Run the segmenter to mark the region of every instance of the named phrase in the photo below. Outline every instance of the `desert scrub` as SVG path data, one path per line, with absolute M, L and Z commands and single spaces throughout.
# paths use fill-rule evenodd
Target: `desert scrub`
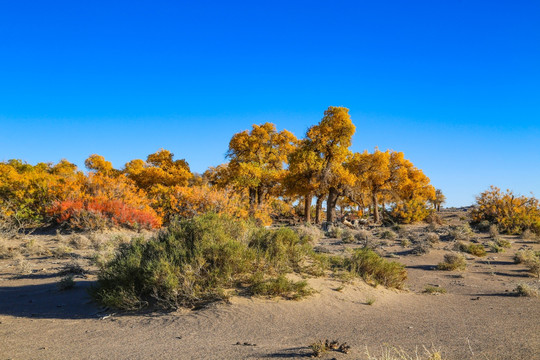
M 514 262 L 517 264 L 525 263 L 529 261 L 533 260 L 536 258 L 540 258 L 540 251 L 526 250 L 519 250 L 514 256 Z
M 311 248 L 293 230 L 284 228 L 273 230 L 258 227 L 248 222 L 214 214 L 209 214 L 178 222 L 174 222 L 152 239 L 134 238 L 130 244 L 122 245 L 113 260 L 107 263 L 101 270 L 98 276 L 98 285 L 92 292 L 95 299 L 105 305 L 130 310 L 151 306 L 166 309 L 181 307 L 190 307 L 226 298 L 225 289 L 248 289 L 257 294 L 272 294 L 274 290 L 293 298 L 296 290 L 301 296 L 306 293 L 308 287 L 300 283 L 290 283 L 280 276 L 295 269 L 301 270 L 301 264 L 314 254 Z M 253 276 L 259 272 L 263 275 Z
M 342 228 L 338 226 L 331 225 L 328 229 L 328 237 L 338 239 L 342 237 L 343 233 L 344 232 Z
M 57 283 L 57 286 L 60 291 L 63 291 L 71 289 L 75 286 L 74 276 L 72 275 L 68 275 L 64 277 Z
M 489 233 L 490 237 L 495 238 L 499 235 L 499 233 L 498 226 L 495 224 L 491 224 L 489 228 Z
M 323 237 L 323 233 L 317 226 L 305 224 L 306 225 L 301 225 L 297 227 L 294 229 L 297 233 L 300 238 L 303 238 L 311 243 L 319 241 Z
M 539 291 L 529 285 L 524 283 L 521 283 L 517 285 L 517 286 L 514 290 L 514 291 L 517 296 L 530 297 L 538 297 L 539 295 Z
M 365 246 L 368 246 L 371 238 L 371 232 L 367 230 L 363 229 L 361 230 L 360 230 L 355 233 L 355 237 L 356 241 Z
M 350 258 L 345 260 L 344 265 L 349 271 L 363 278 L 365 281 L 383 285 L 390 288 L 402 288 L 407 277 L 407 272 L 404 265 L 391 261 L 387 261 L 372 250 L 368 248 L 356 249 Z
M 426 239 L 429 243 L 434 244 L 439 242 L 440 238 L 438 234 L 433 232 L 429 232 L 426 236 Z
M 474 233 L 471 228 L 469 224 L 467 222 L 467 224 L 459 226 L 455 226 L 450 229 L 449 234 L 453 239 L 458 240 L 468 240 L 472 237 Z
M 455 245 L 454 248 L 455 250 L 468 253 L 473 255 L 475 256 L 482 257 L 486 255 L 487 253 L 483 245 L 479 244 L 466 244 L 462 242 L 458 241 Z
M 380 235 L 380 238 L 383 239 L 391 240 L 395 240 L 397 236 L 395 232 L 392 231 L 387 229 L 388 230 L 384 230 Z
M 424 289 L 424 291 L 422 292 L 435 295 L 445 294 L 446 293 L 446 289 L 443 288 L 438 286 L 427 285 Z
M 467 264 L 465 259 L 463 255 L 455 253 L 449 253 L 444 256 L 444 261 L 438 264 L 437 268 L 440 270 L 446 270 L 450 271 L 457 270 L 465 270 Z
M 343 236 L 342 234 L 341 241 L 342 241 L 346 244 L 351 244 L 355 242 L 356 242 L 356 240 L 354 232 L 350 230 L 346 230 L 344 231 L 343 232 Z
M 252 295 L 275 297 L 279 296 L 285 298 L 295 300 L 301 299 L 301 298 L 312 294 L 313 290 L 308 285 L 306 281 L 297 281 L 297 282 L 287 279 L 285 275 L 282 274 L 275 278 L 265 279 L 263 273 L 254 274 L 253 285 L 249 288 Z

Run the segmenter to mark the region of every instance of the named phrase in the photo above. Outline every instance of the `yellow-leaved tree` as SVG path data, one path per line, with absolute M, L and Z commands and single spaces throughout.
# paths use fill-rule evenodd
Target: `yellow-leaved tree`
M 324 113 L 322 120 L 317 125 L 313 126 L 307 131 L 306 140 L 309 144 L 310 149 L 312 149 L 320 159 L 320 172 L 318 181 L 319 185 L 319 193 L 327 193 L 327 222 L 334 222 L 335 218 L 335 208 L 339 197 L 344 195 L 346 188 L 354 185 L 355 179 L 354 175 L 344 166 L 345 161 L 351 154 L 350 147 L 355 128 L 350 118 L 347 108 L 330 106 Z
M 270 123 L 259 125 L 253 125 L 252 130 L 248 130 L 235 134 L 230 141 L 227 156 L 230 160 L 226 173 L 228 182 L 234 184 L 235 188 L 247 189 L 250 207 L 253 212 L 257 205 L 261 205 L 272 196 L 278 196 L 281 189 L 280 185 L 285 174 L 284 167 L 288 160 L 288 156 L 295 148 L 297 140 L 293 134 L 286 130 L 278 132 L 274 124 Z

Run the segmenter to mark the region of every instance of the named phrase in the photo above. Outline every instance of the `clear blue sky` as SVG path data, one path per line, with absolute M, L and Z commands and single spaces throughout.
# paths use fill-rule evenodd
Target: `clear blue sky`
M 277 1 L 214 2 L 200 1 L 0 1 L 0 161 L 18 157 L 31 163 L 55 161 L 65 158 L 83 167 L 84 159 L 94 152 L 103 155 L 117 167 L 165 147 L 186 160 L 197 173 L 223 162 L 230 136 L 255 124 L 270 121 L 302 137 L 309 126 L 318 122 L 329 105 L 348 107 L 357 130 L 351 150 L 358 151 L 389 148 L 400 151 L 431 178 L 433 184 L 445 192 L 450 206 L 471 205 L 475 196 L 492 184 L 521 193 L 540 195 L 540 2 L 536 1 Z

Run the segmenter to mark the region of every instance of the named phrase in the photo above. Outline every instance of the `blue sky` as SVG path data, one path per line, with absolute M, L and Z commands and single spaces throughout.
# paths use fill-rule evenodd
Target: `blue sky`
M 372 150 L 376 147 L 400 151 L 431 178 L 433 184 L 445 192 L 450 206 L 471 205 L 475 196 L 492 184 L 524 194 L 540 195 L 540 1 L 286 1 L 258 2 L 158 1 L 0 1 L 0 161 L 18 157 L 29 162 L 69 160 L 81 166 L 92 152 L 103 155 L 117 167 L 165 147 L 188 161 L 195 172 L 222 163 L 231 135 L 267 120 L 302 137 L 309 126 L 317 123 L 328 106 L 347 106 L 358 131 L 353 140 L 352 151 Z

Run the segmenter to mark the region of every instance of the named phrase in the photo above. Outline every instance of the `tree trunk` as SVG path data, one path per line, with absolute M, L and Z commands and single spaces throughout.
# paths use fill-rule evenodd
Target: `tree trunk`
M 321 222 L 322 208 L 323 198 L 322 196 L 318 196 L 317 198 L 316 205 L 316 211 L 315 220 L 316 224 L 320 224 Z
M 338 201 L 339 195 L 338 191 L 334 188 L 332 186 L 329 191 L 327 202 L 327 222 L 332 223 L 335 221 L 335 209 L 337 201 Z
M 260 184 L 257 188 L 257 204 L 260 205 L 262 204 L 263 200 L 264 193 L 263 192 L 263 188 Z
M 306 223 L 309 224 L 311 221 L 311 208 L 312 196 L 310 195 L 306 195 L 304 199 L 304 218 Z
M 374 218 L 374 222 L 377 223 L 380 221 L 379 215 L 378 202 L 377 195 L 374 193 L 372 196 L 373 212 Z
M 249 200 L 250 210 L 253 211 L 256 203 L 257 192 L 255 188 L 249 188 Z

